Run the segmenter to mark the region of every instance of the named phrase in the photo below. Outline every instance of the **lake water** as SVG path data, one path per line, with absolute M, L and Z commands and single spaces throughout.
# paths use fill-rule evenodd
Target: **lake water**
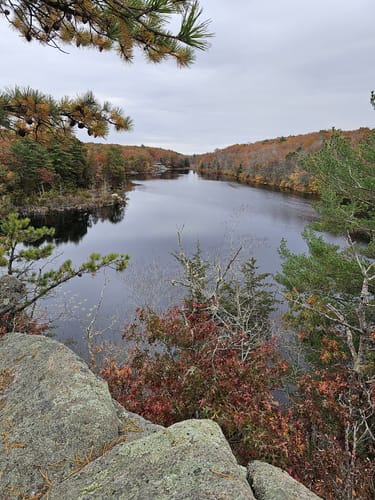
M 61 214 L 52 219 L 38 218 L 33 224 L 50 224 L 56 226 L 56 262 L 69 259 L 78 264 L 94 251 L 104 254 L 111 252 L 128 253 L 131 257 L 129 268 L 123 274 L 107 271 L 94 276 L 85 276 L 76 279 L 61 287 L 54 297 L 44 301 L 43 306 L 49 317 L 53 319 L 57 338 L 65 342 L 73 342 L 72 348 L 85 355 L 85 343 L 82 339 L 82 331 L 93 318 L 92 307 L 103 297 L 97 325 L 98 330 L 106 329 L 104 337 L 116 343 L 120 338 L 124 323 L 131 321 L 136 307 L 149 303 L 158 310 L 180 301 L 184 292 L 170 285 L 170 280 L 178 276 L 179 268 L 172 253 L 178 250 L 177 233 L 181 232 L 183 245 L 187 253 L 193 252 L 198 241 L 204 257 L 213 261 L 226 261 L 241 247 L 241 258 L 256 257 L 260 272 L 274 273 L 280 269 L 280 261 L 277 250 L 282 238 L 286 239 L 291 250 L 302 253 L 306 248 L 300 234 L 304 226 L 316 217 L 310 200 L 290 194 L 251 187 L 232 182 L 203 179 L 193 172 L 170 177 L 136 181 L 136 187 L 126 195 L 128 199 L 125 208 L 116 210 L 105 208 L 93 213 L 86 212 Z

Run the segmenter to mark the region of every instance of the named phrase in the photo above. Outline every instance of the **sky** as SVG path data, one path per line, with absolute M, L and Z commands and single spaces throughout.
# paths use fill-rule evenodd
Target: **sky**
M 273 137 L 293 135 L 331 128 L 350 130 L 364 126 L 374 128 L 375 112 L 369 103 L 370 93 L 375 87 L 375 67 L 373 60 L 375 45 L 375 0 L 232 0 L 201 0 L 205 18 L 212 19 L 210 28 L 215 34 L 208 52 L 198 52 L 195 63 L 188 68 L 180 69 L 172 60 L 157 65 L 147 63 L 138 51 L 132 64 L 123 63 L 114 53 L 100 53 L 92 49 L 64 48 L 68 54 L 21 39 L 18 34 L 10 29 L 5 20 L 0 20 L 0 89 L 15 85 L 32 87 L 57 98 L 67 95 L 75 96 L 91 89 L 100 101 L 107 100 L 118 106 L 134 120 L 134 131 L 127 133 L 111 132 L 105 142 L 127 145 L 159 146 L 187 154 L 207 152 L 233 144 L 249 143 Z M 88 136 L 78 136 L 84 141 Z

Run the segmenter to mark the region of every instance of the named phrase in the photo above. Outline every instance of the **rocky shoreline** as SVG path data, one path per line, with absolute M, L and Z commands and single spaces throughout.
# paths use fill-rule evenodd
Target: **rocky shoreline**
M 78 195 L 74 194 L 61 195 L 40 200 L 40 203 L 27 203 L 23 205 L 15 206 L 12 211 L 15 211 L 23 216 L 45 215 L 54 212 L 58 212 L 84 210 L 92 210 L 103 207 L 112 206 L 124 206 L 127 200 L 126 195 L 126 190 L 121 190 L 117 192 L 101 194 L 96 191 L 86 191 L 83 196 L 82 193 Z

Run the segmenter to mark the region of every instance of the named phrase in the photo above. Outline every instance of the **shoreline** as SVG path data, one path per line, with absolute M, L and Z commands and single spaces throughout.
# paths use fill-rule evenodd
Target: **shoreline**
M 37 201 L 31 201 L 21 205 L 11 204 L 4 209 L 3 213 L 15 212 L 25 217 L 39 215 L 46 215 L 50 213 L 57 212 L 87 210 L 94 210 L 102 207 L 115 206 L 124 206 L 127 201 L 126 193 L 133 188 L 131 183 L 114 192 L 102 193 L 96 190 L 84 190 L 77 192 L 73 192 L 62 194 L 50 193 L 43 197 Z
M 288 194 L 292 194 L 301 197 L 308 198 L 312 198 L 316 199 L 319 198 L 319 193 L 316 191 L 304 189 L 296 189 L 286 185 L 266 182 L 267 181 L 258 182 L 255 180 L 247 179 L 241 180 L 236 174 L 232 175 L 229 173 L 220 173 L 222 174 L 211 173 L 197 169 L 192 169 L 204 179 L 211 180 L 228 181 L 237 182 L 241 185 L 267 190 L 278 192 L 283 192 Z

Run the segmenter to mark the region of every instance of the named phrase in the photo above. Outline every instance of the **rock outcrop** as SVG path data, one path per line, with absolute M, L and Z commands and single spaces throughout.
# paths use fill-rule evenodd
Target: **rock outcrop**
M 92 373 L 84 362 L 65 346 L 49 338 L 19 334 L 9 334 L 0 338 L 0 498 L 5 500 L 14 498 L 76 499 L 182 499 L 186 500 L 221 499 L 314 499 L 318 498 L 279 469 L 256 461 L 246 469 L 238 465 L 219 427 L 210 420 L 192 420 L 179 423 L 166 429 L 148 422 L 139 416 L 128 412 L 111 399 L 106 384 Z
M 289 500 L 293 499 L 304 500 L 317 500 L 320 498 L 313 493 L 300 483 L 299 483 L 289 476 L 289 474 L 279 468 L 260 461 L 252 461 L 247 468 L 248 473 L 247 478 L 257 500 Z
M 235 499 L 242 500 L 255 499 L 246 480 L 246 472 L 239 467 L 217 424 L 208 420 L 192 420 L 179 423 L 152 435 L 130 443 L 124 442 L 115 447 L 105 455 L 92 462 L 79 473 L 72 476 L 62 483 L 51 489 L 51 497 L 57 500 L 90 498 L 95 499 L 157 499 L 226 500 Z
M 140 420 L 120 411 L 111 398 L 105 382 L 96 377 L 82 360 L 62 344 L 44 337 L 19 334 L 7 334 L 0 341 L 0 388 L 0 498 L 31 496 L 45 489 L 50 485 L 63 480 L 84 464 L 98 456 L 123 437 L 127 428 L 127 434 L 134 435 L 133 429 L 143 434 L 159 430 L 159 426 L 139 424 Z
M 11 314 L 20 303 L 25 298 L 26 292 L 26 287 L 20 280 L 15 277 L 7 274 L 0 277 L 0 317 L 6 314 Z

